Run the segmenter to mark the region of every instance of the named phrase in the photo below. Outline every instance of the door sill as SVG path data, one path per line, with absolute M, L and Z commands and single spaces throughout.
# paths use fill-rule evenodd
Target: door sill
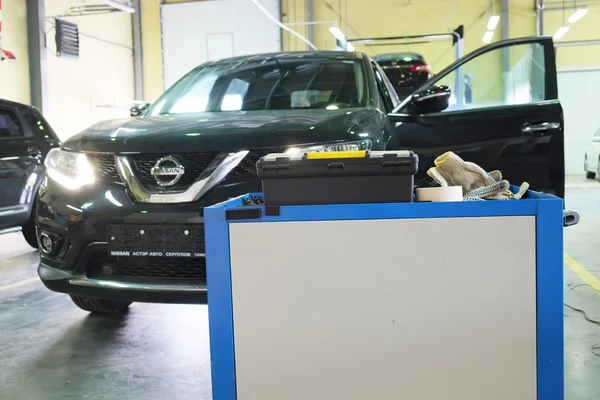
M 17 227 L 12 227 L 0 229 L 0 235 L 19 232 L 23 229 L 19 226 L 15 226 Z

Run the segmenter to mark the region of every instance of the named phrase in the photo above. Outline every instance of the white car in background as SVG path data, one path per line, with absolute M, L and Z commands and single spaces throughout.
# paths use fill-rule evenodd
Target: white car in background
M 585 155 L 585 159 L 584 166 L 586 174 L 586 178 L 591 179 L 600 178 L 600 128 L 594 135 L 591 140 L 586 150 Z

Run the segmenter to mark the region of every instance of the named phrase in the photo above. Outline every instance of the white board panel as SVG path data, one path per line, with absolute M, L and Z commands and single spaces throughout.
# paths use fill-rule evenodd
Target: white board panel
M 597 100 L 597 95 L 600 91 L 600 69 L 587 70 L 559 71 L 558 80 L 559 98 L 563 108 L 565 128 L 565 174 L 570 175 L 583 175 L 585 150 L 593 135 L 600 127 L 600 107 Z
M 163 73 L 165 90 L 185 74 L 198 65 L 204 62 L 227 57 L 281 51 L 280 28 L 271 21 L 249 0 L 206 0 L 197 2 L 166 4 L 161 6 L 161 20 L 163 55 Z M 260 4 L 275 18 L 280 18 L 279 0 L 260 0 Z
M 230 57 L 234 56 L 233 45 L 233 32 L 228 32 L 226 33 L 210 33 L 206 35 L 207 45 L 207 57 L 209 60 L 213 60 Z
M 536 375 L 536 256 L 535 217 L 499 217 L 402 220 L 336 221 L 230 224 L 230 243 L 237 400 L 297 400 L 318 399 L 341 400 L 390 399 L 500 400 L 537 400 Z

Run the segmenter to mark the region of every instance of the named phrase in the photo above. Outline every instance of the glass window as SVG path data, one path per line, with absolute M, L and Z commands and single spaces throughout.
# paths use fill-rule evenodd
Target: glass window
M 150 115 L 209 112 L 221 111 L 318 108 L 331 109 L 362 107 L 367 104 L 368 95 L 363 64 L 360 60 L 346 59 L 305 60 L 299 59 L 277 59 L 237 61 L 229 60 L 206 64 L 189 73 L 169 89 L 149 110 Z
M 537 42 L 532 44 L 514 45 L 487 52 L 472 59 L 439 80 L 435 84 L 448 86 L 452 89 L 451 105 L 446 111 L 460 110 L 532 103 L 545 100 L 545 75 L 544 52 L 543 46 Z M 458 81 L 462 84 L 462 88 L 457 88 Z M 506 67 L 506 71 L 503 71 L 503 59 Z M 456 89 L 463 89 L 461 93 Z
M 184 96 L 180 96 L 179 98 L 173 99 L 173 104 L 170 108 L 169 113 L 175 114 L 180 113 L 203 112 L 205 111 L 208 105 L 210 91 L 214 85 L 217 79 L 217 75 L 204 75 L 195 81 L 193 85 L 189 85 L 189 89 Z M 159 111 L 163 109 L 167 102 L 165 98 L 162 101 L 163 107 L 158 107 Z M 151 113 L 151 115 L 156 115 L 158 114 Z
M 33 135 L 37 137 L 46 139 L 51 138 L 55 139 L 57 138 L 56 134 L 48 123 L 38 110 L 34 111 L 30 110 L 21 114 L 31 133 L 25 132 L 25 136 L 29 136 Z
M 0 138 L 8 138 L 21 137 L 23 136 L 23 132 L 17 118 L 15 114 L 11 112 L 0 110 Z
M 387 77 L 387 76 L 381 68 L 377 63 L 373 63 L 374 72 L 376 76 L 376 78 L 380 83 L 385 91 L 385 95 L 390 99 L 392 109 L 396 107 L 400 101 L 396 91 Z
M 228 111 L 241 110 L 243 105 L 243 99 L 247 92 L 249 86 L 249 82 L 240 79 L 234 78 L 230 82 L 221 104 L 221 111 Z

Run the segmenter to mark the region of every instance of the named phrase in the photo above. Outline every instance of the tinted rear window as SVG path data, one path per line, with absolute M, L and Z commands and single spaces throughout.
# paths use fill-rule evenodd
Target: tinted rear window
M 0 110 L 0 138 L 4 138 L 17 137 L 23 136 L 21 128 L 17 118 L 15 114 L 11 112 Z

